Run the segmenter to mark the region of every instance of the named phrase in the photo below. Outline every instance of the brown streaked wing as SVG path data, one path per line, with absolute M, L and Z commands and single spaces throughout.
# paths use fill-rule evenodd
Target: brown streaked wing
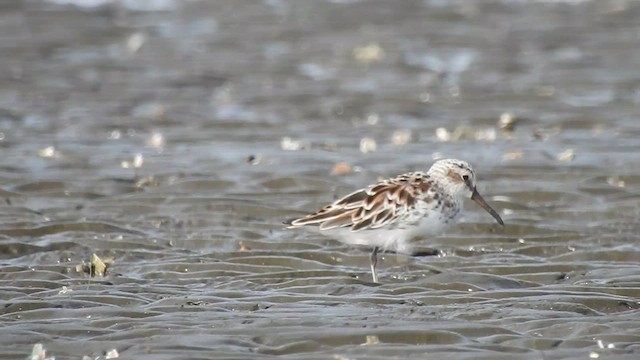
M 352 221 L 354 213 L 358 210 L 354 209 L 350 210 L 337 212 L 337 214 L 331 218 L 320 223 L 320 230 L 327 230 L 339 227 L 348 227 L 353 225 L 353 221 Z
M 429 188 L 424 186 L 427 179 L 420 174 L 409 173 L 393 178 L 371 186 L 367 190 L 368 198 L 364 200 L 363 204 L 354 215 L 352 220 L 353 222 L 352 230 L 356 231 L 379 228 L 394 222 L 408 212 L 415 205 L 416 197 Z
M 361 189 L 347 195 L 340 199 L 334 202 L 332 205 L 343 205 L 348 208 L 353 208 L 353 206 L 360 203 L 366 199 L 368 195 L 365 189 Z
M 395 213 L 395 211 L 391 208 L 378 212 L 375 216 L 374 215 L 372 228 L 377 228 L 385 225 L 388 221 L 392 219 Z
M 373 209 L 377 209 L 382 206 L 386 203 L 390 194 L 393 189 L 389 187 L 381 188 L 379 192 L 371 194 L 364 202 L 361 206 L 364 208 L 365 212 Z
M 373 222 L 373 217 L 366 217 L 368 218 L 364 218 L 359 221 L 354 223 L 351 228 L 353 232 L 362 230 L 367 228 L 371 226 Z
M 415 205 L 416 197 L 421 193 L 428 190 L 429 186 L 424 176 L 419 173 L 409 173 L 377 183 L 366 188 L 354 192 L 342 198 L 314 213 L 293 221 L 291 226 L 319 225 L 321 230 L 327 230 L 339 227 L 351 227 L 351 231 L 358 231 L 379 228 L 394 222 L 401 217 Z
M 337 224 L 331 227 L 327 225 L 321 227 L 324 229 L 340 226 L 351 226 L 351 222 L 345 223 L 345 219 L 344 214 L 349 213 L 350 218 L 356 210 L 360 208 L 362 201 L 367 198 L 367 194 L 364 189 L 360 189 L 337 200 L 333 203 L 326 206 L 316 212 L 295 220 L 290 223 L 293 226 L 318 225 L 325 222 L 329 222 Z M 354 209 L 354 211 L 344 211 Z

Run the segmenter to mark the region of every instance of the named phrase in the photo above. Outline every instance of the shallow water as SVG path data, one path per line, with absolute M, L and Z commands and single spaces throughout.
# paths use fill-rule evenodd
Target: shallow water
M 55 1 L 11 1 L 0 4 L 0 189 L 2 208 L 0 215 L 0 358 L 24 359 L 37 342 L 58 359 L 96 358 L 115 348 L 123 359 L 260 359 L 274 357 L 316 359 L 454 358 L 458 359 L 637 359 L 640 352 L 640 156 L 639 2 L 629 1 L 296 1 Z M 460 224 L 443 236 L 424 240 L 421 249 L 438 249 L 441 255 L 415 258 L 385 254 L 379 264 L 380 285 L 370 283 L 367 249 L 349 247 L 315 233 L 283 230 L 281 220 L 311 211 L 338 196 L 383 177 L 429 166 L 436 157 L 468 159 L 479 174 L 479 189 L 507 222 L 503 230 L 471 203 Z M 103 278 L 76 271 L 94 255 L 113 260 Z M 517 118 L 512 132 L 499 129 L 497 120 L 506 112 Z

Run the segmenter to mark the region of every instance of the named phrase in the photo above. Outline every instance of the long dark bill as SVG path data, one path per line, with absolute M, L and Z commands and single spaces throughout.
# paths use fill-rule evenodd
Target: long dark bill
M 492 208 L 486 202 L 474 187 L 472 194 L 471 199 L 495 218 L 498 223 L 503 226 L 504 226 L 504 222 L 503 221 L 497 212 Z

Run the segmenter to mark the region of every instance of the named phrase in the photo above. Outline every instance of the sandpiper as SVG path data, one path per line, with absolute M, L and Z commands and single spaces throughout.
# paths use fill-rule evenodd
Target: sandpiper
M 435 162 L 427 172 L 411 172 L 378 182 L 353 192 L 309 215 L 287 222 L 288 228 L 311 226 L 328 236 L 334 237 L 343 243 L 369 246 L 373 248 L 370 257 L 370 265 L 373 281 L 378 283 L 378 277 L 376 271 L 377 257 L 378 251 L 391 251 L 404 254 L 413 254 L 413 240 L 421 236 L 438 234 L 452 224 L 459 216 L 465 199 L 470 198 L 495 218 L 500 225 L 505 224 L 497 212 L 487 204 L 476 189 L 476 176 L 471 166 L 465 161 L 454 159 L 445 159 Z

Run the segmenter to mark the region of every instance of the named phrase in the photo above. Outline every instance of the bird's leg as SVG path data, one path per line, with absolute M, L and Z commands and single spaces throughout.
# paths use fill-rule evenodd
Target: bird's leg
M 370 256 L 370 265 L 372 274 L 373 282 L 378 283 L 378 278 L 376 273 L 377 257 L 377 253 L 379 252 L 379 248 L 377 246 L 373 248 L 373 249 Z

